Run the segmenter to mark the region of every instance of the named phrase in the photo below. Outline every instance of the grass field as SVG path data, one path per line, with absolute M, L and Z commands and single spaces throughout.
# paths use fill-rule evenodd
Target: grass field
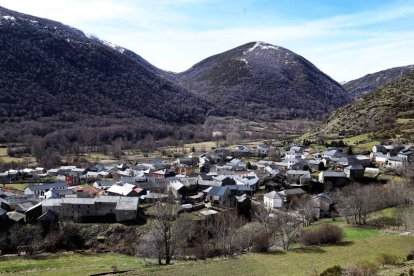
M 163 267 L 152 270 L 142 269 L 129 273 L 128 275 L 240 275 L 238 276 L 247 275 L 309 275 L 309 273 L 314 271 L 321 272 L 328 267 L 339 264 L 344 267 L 355 263 L 362 260 L 375 261 L 378 256 L 383 253 L 397 255 L 401 257 L 405 256 L 408 250 L 414 247 L 414 237 L 410 236 L 378 236 L 374 237 L 362 238 L 347 242 L 342 245 L 334 246 L 316 246 L 294 249 L 286 253 L 280 252 L 263 254 L 253 253 L 247 254 L 226 260 L 213 260 L 183 263 L 167 267 Z
M 112 266 L 115 266 L 119 270 L 127 270 L 136 269 L 143 266 L 143 262 L 135 257 L 118 254 L 109 253 L 93 254 L 68 253 L 66 254 L 53 254 L 40 256 L 36 259 L 19 257 L 5 258 L 0 258 L 0 274 L 5 273 L 12 275 L 19 275 L 23 274 L 34 275 L 88 275 L 96 273 L 108 272 L 112 271 Z
M 0 274 L 7 273 L 14 275 L 89 275 L 95 273 L 108 272 L 112 270 L 112 266 L 116 266 L 118 270 L 133 270 L 127 275 L 264 275 L 307 275 L 313 271 L 321 272 L 328 267 L 338 264 L 342 266 L 350 265 L 362 260 L 373 261 L 381 254 L 385 253 L 405 257 L 408 251 L 414 248 L 414 236 L 398 235 L 385 235 L 379 229 L 365 228 L 359 228 L 346 225 L 341 221 L 326 220 L 316 224 L 316 226 L 326 223 L 340 225 L 345 231 L 345 241 L 340 245 L 313 246 L 303 247 L 296 245 L 289 252 L 250 253 L 228 259 L 211 259 L 203 261 L 176 261 L 170 266 L 161 266 L 145 267 L 142 260 L 135 257 L 112 253 L 94 254 L 82 254 L 78 253 L 66 254 L 53 254 L 34 259 L 20 257 L 0 258 Z M 383 215 L 388 215 L 390 211 L 386 210 Z

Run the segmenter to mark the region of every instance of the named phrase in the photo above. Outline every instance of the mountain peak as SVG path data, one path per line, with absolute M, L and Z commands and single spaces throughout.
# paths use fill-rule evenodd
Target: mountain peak
M 281 47 L 277 46 L 264 42 L 260 41 L 255 41 L 257 42 L 252 42 L 245 45 L 249 45 L 253 44 L 253 46 L 249 47 L 250 48 L 243 52 L 243 55 L 246 55 L 252 52 L 258 51 L 271 50 L 279 50 L 280 48 Z
M 188 70 L 176 75 L 177 81 L 182 85 L 214 103 L 218 108 L 211 110 L 211 114 L 215 116 L 229 115 L 250 118 L 261 116 L 267 120 L 293 118 L 311 118 L 320 119 L 336 108 L 349 102 L 350 98 L 340 85 L 322 72 L 304 58 L 285 48 L 259 41 L 248 43 L 227 51 L 210 57 L 196 64 Z M 308 102 L 313 102 L 312 111 L 306 108 Z

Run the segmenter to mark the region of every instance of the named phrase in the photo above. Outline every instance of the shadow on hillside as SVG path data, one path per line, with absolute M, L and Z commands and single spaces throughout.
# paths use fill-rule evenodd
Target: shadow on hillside
M 300 253 L 326 253 L 326 251 L 320 247 L 318 246 L 306 246 L 308 247 L 303 247 L 291 249 L 290 251 Z
M 47 260 L 58 259 L 60 256 L 56 254 L 41 254 L 37 255 L 35 254 L 36 255 L 22 256 L 22 257 L 26 259 L 35 260 Z
M 352 241 L 341 241 L 343 242 L 332 244 L 325 244 L 320 246 L 328 246 L 330 247 L 335 246 L 339 247 L 344 246 L 350 246 L 354 244 L 354 242 Z

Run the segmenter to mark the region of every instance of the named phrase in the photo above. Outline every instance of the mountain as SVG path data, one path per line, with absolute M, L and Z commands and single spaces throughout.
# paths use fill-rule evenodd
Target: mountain
M 90 118 L 94 117 L 125 118 L 131 119 L 138 118 L 178 124 L 203 122 L 207 107 L 207 102 L 178 85 L 160 76 L 160 70 L 129 50 L 86 35 L 81 31 L 57 22 L 19 13 L 0 7 L 0 117 L 3 122 L 14 121 L 45 120 L 61 122 L 67 120 L 72 121 L 83 121 L 85 117 Z
M 314 137 L 331 137 L 336 136 L 340 133 L 347 135 L 354 135 L 370 133 L 375 137 L 384 139 L 393 138 L 406 139 L 411 141 L 414 140 L 413 134 L 414 132 L 414 71 L 407 74 L 372 92 L 363 95 L 350 104 L 341 108 L 333 113 L 323 124 L 312 131 L 309 136 Z
M 397 67 L 393 68 L 366 75 L 358 79 L 347 82 L 343 84 L 344 89 L 354 98 L 356 98 L 362 95 L 370 92 L 385 85 L 398 78 L 414 70 L 414 65 L 407 65 L 409 66 Z
M 176 81 L 190 90 L 208 100 L 216 106 L 210 110 L 208 114 L 219 116 L 235 116 L 247 119 L 257 118 L 263 120 L 303 118 L 318 119 L 322 118 L 335 109 L 350 102 L 350 96 L 338 83 L 325 74 L 304 58 L 284 48 L 261 42 L 251 42 L 220 54 L 212 56 L 196 64 L 188 70 L 173 76 Z

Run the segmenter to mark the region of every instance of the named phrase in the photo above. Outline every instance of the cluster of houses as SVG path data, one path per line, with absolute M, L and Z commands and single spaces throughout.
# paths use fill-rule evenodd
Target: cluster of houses
M 251 155 L 260 149 L 260 155 L 266 155 L 271 146 L 261 145 L 254 152 L 245 146 L 238 146 L 232 150 L 220 148 L 204 153 L 191 153 L 189 157 L 178 159 L 172 162 L 156 160 L 147 163 L 125 164 L 110 166 L 97 165 L 89 168 L 78 168 L 74 166 L 63 166 L 45 171 L 41 168 L 8 171 L 1 174 L 2 180 L 12 181 L 19 174 L 31 175 L 34 179 L 54 179 L 54 182 L 29 185 L 21 194 L 0 188 L 0 219 L 21 222 L 43 221 L 64 219 L 82 221 L 112 220 L 120 222 L 137 220 L 140 204 L 156 201 L 166 197 L 173 197 L 185 211 L 196 212 L 201 216 L 210 216 L 228 208 L 249 209 L 252 201 L 261 201 L 267 208 L 288 208 L 304 198 L 312 200 L 316 216 L 328 216 L 333 209 L 333 202 L 327 192 L 343 187 L 350 181 L 378 175 L 380 166 L 394 168 L 413 161 L 414 150 L 409 147 L 374 146 L 370 155 L 347 155 L 339 148 L 329 148 L 321 153 L 311 148 L 292 146 L 287 150 L 280 148 L 280 160 L 274 161 L 266 160 L 252 161 Z

